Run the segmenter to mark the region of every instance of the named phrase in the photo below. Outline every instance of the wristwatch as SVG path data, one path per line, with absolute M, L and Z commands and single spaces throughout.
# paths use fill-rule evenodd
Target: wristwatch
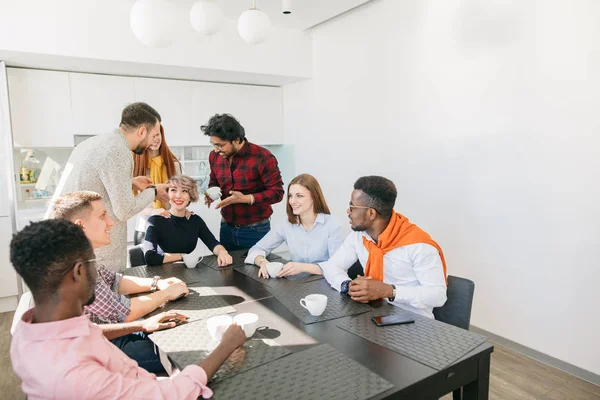
M 395 300 L 396 294 L 396 286 L 392 284 L 391 284 L 393 291 L 392 297 L 388 298 L 389 301 L 392 302 Z
M 343 282 L 342 281 L 340 293 L 347 295 L 349 290 L 349 285 L 351 281 L 352 280 L 347 280 Z
M 159 276 L 154 276 L 153 279 L 150 290 L 151 292 L 155 292 L 157 289 L 157 285 L 158 281 L 162 278 Z

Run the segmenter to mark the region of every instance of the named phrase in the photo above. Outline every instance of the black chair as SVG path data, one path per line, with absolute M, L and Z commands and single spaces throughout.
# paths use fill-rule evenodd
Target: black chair
M 359 275 L 364 275 L 364 272 L 363 267 L 360 262 L 361 261 L 356 261 L 349 269 L 347 272 L 348 276 L 353 280 Z
M 446 303 L 441 307 L 432 309 L 435 319 L 469 331 L 473 299 L 475 286 L 474 282 L 468 279 L 452 276 L 448 276 L 447 297 Z M 458 400 L 462 399 L 462 387 L 453 391 L 453 400 Z
M 146 265 L 144 254 L 142 249 L 139 245 L 133 247 L 129 249 L 129 257 L 130 265 L 131 267 L 135 267 L 139 266 Z

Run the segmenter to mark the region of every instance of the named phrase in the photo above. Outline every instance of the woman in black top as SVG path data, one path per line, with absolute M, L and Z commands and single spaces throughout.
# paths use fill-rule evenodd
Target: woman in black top
M 169 212 L 171 217 L 153 216 L 149 218 L 143 249 L 147 265 L 158 265 L 183 260 L 188 268 L 192 268 L 196 266 L 200 258 L 201 246 L 197 246 L 198 237 L 218 258 L 218 266 L 224 266 L 232 264 L 232 258 L 227 251 L 215 238 L 201 217 L 192 214 L 186 219 L 187 206 L 192 202 L 198 201 L 199 197 L 197 183 L 187 176 L 177 175 L 172 178 L 166 183 L 172 185 L 168 191 L 170 207 Z

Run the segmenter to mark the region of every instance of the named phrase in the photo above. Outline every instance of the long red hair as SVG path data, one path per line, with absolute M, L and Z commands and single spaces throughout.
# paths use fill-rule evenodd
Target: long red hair
M 160 128 L 160 132 L 162 141 L 159 150 L 159 154 L 162 158 L 167 171 L 167 175 L 169 178 L 178 174 L 175 168 L 175 162 L 179 161 L 173 154 L 166 143 L 163 125 L 161 123 Z M 134 154 L 134 177 L 141 176 L 146 176 L 149 162 L 148 157 L 148 151 L 141 155 Z M 159 183 L 165 183 L 164 181 Z

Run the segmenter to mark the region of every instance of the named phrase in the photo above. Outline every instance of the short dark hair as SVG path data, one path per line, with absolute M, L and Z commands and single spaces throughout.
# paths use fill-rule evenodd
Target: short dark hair
M 161 122 L 161 116 L 156 110 L 147 104 L 142 102 L 137 102 L 128 105 L 123 109 L 121 118 L 120 127 L 126 130 L 138 129 L 140 126 L 144 126 L 148 129 L 152 128 L 157 122 Z
M 207 136 L 215 136 L 223 140 L 230 141 L 237 140 L 235 139 L 245 140 L 245 131 L 243 127 L 236 118 L 229 114 L 216 114 L 210 118 L 207 124 L 201 126 L 201 131 Z
M 354 189 L 362 191 L 366 196 L 364 196 L 366 205 L 375 209 L 384 217 L 388 217 L 392 215 L 393 208 L 397 197 L 397 191 L 393 182 L 386 178 L 379 176 L 364 176 L 357 180 L 354 185 Z
M 63 278 L 64 272 L 78 262 L 87 260 L 93 256 L 93 249 L 82 228 L 69 221 L 60 219 L 51 219 L 32 223 L 13 236 L 10 246 L 10 260 L 17 273 L 21 276 L 27 285 L 32 291 L 34 298 L 49 297 L 55 293 Z
M 52 203 L 51 207 L 50 218 L 63 219 L 73 221 L 77 219 L 88 215 L 92 210 L 92 202 L 102 200 L 102 196 L 95 192 L 89 191 L 77 191 L 79 192 L 68 193 L 59 197 Z

